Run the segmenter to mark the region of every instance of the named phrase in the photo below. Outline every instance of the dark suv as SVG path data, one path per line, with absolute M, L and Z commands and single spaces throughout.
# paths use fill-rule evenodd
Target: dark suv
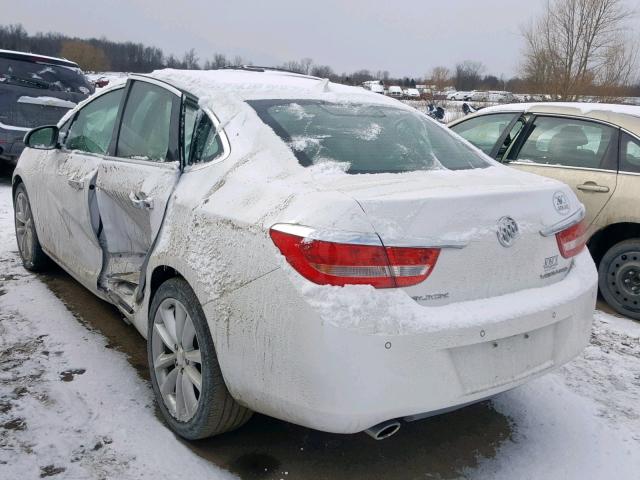
M 16 163 L 23 148 L 23 138 L 26 132 L 37 126 L 55 124 L 70 109 L 93 93 L 94 89 L 76 63 L 63 59 L 6 50 L 0 50 L 0 160 Z

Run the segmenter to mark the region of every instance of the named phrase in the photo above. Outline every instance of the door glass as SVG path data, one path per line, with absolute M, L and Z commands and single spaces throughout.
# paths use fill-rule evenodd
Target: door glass
M 118 110 L 124 89 L 119 89 L 100 96 L 85 106 L 79 111 L 66 136 L 65 145 L 67 149 L 100 154 L 106 154 L 111 141 Z
M 640 173 L 640 142 L 626 133 L 622 133 L 621 154 L 620 171 L 636 173 Z
M 451 127 L 453 131 L 460 135 L 485 153 L 490 154 L 495 146 L 495 144 L 517 114 L 515 113 L 506 113 L 502 114 L 493 114 L 476 117 Z
M 189 158 L 190 148 L 195 129 L 195 126 L 199 110 L 196 104 L 186 103 L 184 113 L 184 134 L 183 149 L 184 147 L 183 156 L 187 165 L 191 163 Z
M 517 160 L 525 162 L 529 161 L 540 164 L 558 165 L 599 169 L 615 169 L 614 146 L 612 141 L 615 137 L 615 130 L 611 127 L 593 122 L 569 118 L 553 117 L 536 117 L 528 137 L 516 157 Z
M 213 125 L 212 121 L 206 113 L 201 112 L 197 126 L 194 135 L 194 144 L 191 153 L 192 157 L 189 162 L 193 164 L 209 162 L 219 156 L 223 151 L 222 144 L 216 130 Z
M 162 162 L 167 160 L 170 142 L 170 132 L 173 101 L 173 94 L 161 87 L 144 82 L 137 81 L 133 83 L 124 111 L 117 149 L 117 156 L 121 157 Z
M 513 126 L 505 138 L 497 153 L 496 158 L 501 161 L 505 154 L 514 143 L 519 134 L 522 130 L 526 123 L 525 117 L 520 117 Z

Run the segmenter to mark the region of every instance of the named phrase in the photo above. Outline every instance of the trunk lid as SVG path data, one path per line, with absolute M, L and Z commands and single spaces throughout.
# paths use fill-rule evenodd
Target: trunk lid
M 581 206 L 569 188 L 555 181 L 498 166 L 487 169 L 448 171 L 414 172 L 409 174 L 355 175 L 333 180 L 332 187 L 357 201 L 385 246 L 442 246 L 440 257 L 430 277 L 420 284 L 404 289 L 421 305 L 436 305 L 497 296 L 525 289 L 545 286 L 561 280 L 568 272 L 571 262 L 560 255 L 555 236 L 541 236 L 540 230 L 561 221 Z M 498 239 L 499 222 L 507 216 L 516 221 L 519 234 L 510 246 L 504 246 Z

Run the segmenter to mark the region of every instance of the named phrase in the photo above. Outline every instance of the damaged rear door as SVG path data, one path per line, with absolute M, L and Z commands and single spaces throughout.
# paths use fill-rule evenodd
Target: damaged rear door
M 126 97 L 111 150 L 113 155 L 104 158 L 99 167 L 96 184 L 97 202 L 102 224 L 101 239 L 103 258 L 103 265 L 98 284 L 115 303 L 128 313 L 134 313 L 135 294 L 140 282 L 144 264 L 162 225 L 167 204 L 181 173 L 179 145 L 181 98 L 181 92 L 165 83 L 145 78 L 136 78 L 128 82 Z

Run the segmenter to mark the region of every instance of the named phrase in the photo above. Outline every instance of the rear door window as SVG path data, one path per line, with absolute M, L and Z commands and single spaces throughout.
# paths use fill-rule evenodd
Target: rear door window
M 160 162 L 177 160 L 170 155 L 171 135 L 171 127 L 174 104 L 174 95 L 167 90 L 157 85 L 140 81 L 134 81 L 131 87 L 122 118 L 116 153 L 119 157 Z
M 616 169 L 615 148 L 616 131 L 613 127 L 585 120 L 563 117 L 550 117 L 540 116 L 535 118 L 532 125 L 528 130 L 526 139 L 515 156 L 515 160 L 542 164 L 599 169 Z
M 121 88 L 100 96 L 82 108 L 76 115 L 66 135 L 64 148 L 103 155 L 107 153 L 113 134 L 119 106 L 125 89 Z
M 191 149 L 190 160 L 190 164 L 197 164 L 209 162 L 220 156 L 223 152 L 223 148 L 222 143 L 216 129 L 208 115 L 201 110 L 195 129 Z
M 502 113 L 500 114 L 492 114 L 475 117 L 451 127 L 452 130 L 461 136 L 487 154 L 491 154 L 498 141 L 514 119 L 520 113 Z
M 625 172 L 640 173 L 640 141 L 639 141 L 623 131 L 621 139 L 621 148 L 620 171 Z

